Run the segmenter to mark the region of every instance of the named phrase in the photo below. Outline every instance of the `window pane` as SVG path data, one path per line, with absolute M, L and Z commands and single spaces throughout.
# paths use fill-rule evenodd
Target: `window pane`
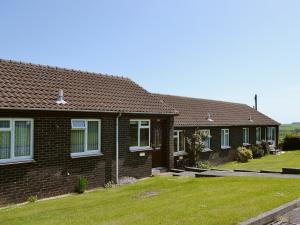
M 176 137 L 174 137 L 174 152 L 178 152 L 178 145 L 177 147 L 178 142 L 178 138 Z
M 83 120 L 73 120 L 72 123 L 72 128 L 80 128 L 84 129 L 85 127 L 85 121 Z
M 179 135 L 179 149 L 180 151 L 184 151 L 184 141 L 185 141 L 184 137 L 184 133 L 182 132 L 180 132 Z
M 72 130 L 71 133 L 71 153 L 75 153 L 84 152 L 85 145 L 84 142 L 85 130 Z
M 275 128 L 273 126 L 272 131 L 272 140 L 275 141 Z
M 10 156 L 11 144 L 11 132 L 9 131 L 1 131 L 0 134 L 0 159 L 8 159 L 12 156 Z
M 256 128 L 256 141 L 261 141 L 261 128 Z
M 141 121 L 141 126 L 149 126 L 149 121 Z
M 31 136 L 31 122 L 29 121 L 15 121 L 15 130 L 14 145 L 15 143 L 14 149 L 14 153 L 15 157 L 30 156 Z
M 0 122 L 0 128 L 10 128 L 10 121 L 2 120 Z
M 146 146 L 150 146 L 149 139 L 149 128 L 143 128 L 145 129 L 140 129 L 140 146 L 142 147 Z
M 88 121 L 88 150 L 99 150 L 99 125 L 98 127 L 99 122 L 97 121 Z
M 131 147 L 135 147 L 138 146 L 138 122 L 136 121 L 131 121 L 130 124 L 130 145 Z

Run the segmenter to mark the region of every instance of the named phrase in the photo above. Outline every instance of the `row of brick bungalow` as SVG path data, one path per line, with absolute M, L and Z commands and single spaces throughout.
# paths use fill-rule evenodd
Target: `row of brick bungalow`
M 118 182 L 119 178 L 127 176 L 141 178 L 150 176 L 153 167 L 165 167 L 171 170 L 183 157 L 187 157 L 186 138 L 196 129 L 200 129 L 209 134 L 203 158 L 215 164 L 233 160 L 238 146 L 255 143 L 265 139 L 276 146 L 278 134 L 278 123 L 247 105 L 217 101 L 153 94 L 148 92 L 127 78 L 79 71 L 12 61 L 0 60 L 0 205 L 27 200 L 29 196 L 36 195 L 40 198 L 49 197 L 72 192 L 80 176 L 88 178 L 88 188 L 100 187 L 109 181 Z

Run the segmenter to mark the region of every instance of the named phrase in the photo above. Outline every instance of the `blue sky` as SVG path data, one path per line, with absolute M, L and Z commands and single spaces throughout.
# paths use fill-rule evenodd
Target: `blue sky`
M 252 106 L 255 92 L 259 97 L 259 110 L 283 123 L 300 121 L 300 1 L 294 0 L 206 0 L 153 0 L 149 1 L 131 0 L 84 1 L 58 0 L 45 1 L 33 0 L 1 0 L 0 5 L 0 58 L 18 60 L 30 62 L 125 76 L 131 78 L 149 91 L 163 93 L 246 103 Z

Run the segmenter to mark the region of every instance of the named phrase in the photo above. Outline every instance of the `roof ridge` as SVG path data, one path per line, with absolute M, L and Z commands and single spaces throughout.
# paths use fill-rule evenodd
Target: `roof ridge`
M 75 72 L 83 74 L 87 74 L 97 76 L 104 76 L 119 79 L 129 80 L 132 81 L 130 78 L 124 76 L 118 75 L 114 75 L 103 73 L 99 73 L 95 72 L 85 71 L 78 69 L 73 69 L 64 67 L 60 67 L 48 65 L 43 64 L 33 63 L 22 61 L 13 60 L 9 59 L 4 59 L 0 58 L 0 63 L 1 61 L 3 62 L 14 63 L 22 65 L 27 65 L 39 67 L 47 69 L 53 69 L 70 72 Z
M 231 102 L 227 101 L 218 100 L 210 99 L 201 98 L 191 97 L 176 95 L 164 94 L 157 93 L 153 93 L 153 94 L 161 96 L 176 97 L 187 99 L 200 100 L 210 101 L 215 102 L 223 103 L 227 103 L 239 105 L 244 105 L 249 107 L 251 108 L 253 108 L 248 105 L 244 103 Z

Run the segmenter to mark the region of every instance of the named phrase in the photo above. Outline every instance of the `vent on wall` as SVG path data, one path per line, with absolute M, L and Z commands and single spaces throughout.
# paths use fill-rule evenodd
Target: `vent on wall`
M 57 99 L 56 104 L 66 104 L 67 103 L 64 99 L 64 93 L 62 89 L 60 89 L 58 94 L 58 98 Z
M 209 113 L 208 112 L 207 121 L 211 122 L 215 121 L 211 118 L 211 114 Z

